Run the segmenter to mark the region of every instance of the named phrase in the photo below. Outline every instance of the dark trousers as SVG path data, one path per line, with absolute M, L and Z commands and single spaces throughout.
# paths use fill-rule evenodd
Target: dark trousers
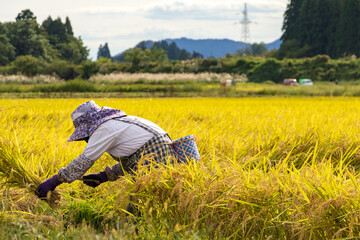
M 126 208 L 126 210 L 128 213 L 126 213 L 126 217 L 129 217 L 131 213 L 133 216 L 138 217 L 142 216 L 141 215 L 140 211 L 139 211 L 137 206 L 131 203 L 133 201 L 133 197 L 131 196 L 129 197 L 130 203 L 129 202 Z M 129 212 L 130 214 L 128 214 Z

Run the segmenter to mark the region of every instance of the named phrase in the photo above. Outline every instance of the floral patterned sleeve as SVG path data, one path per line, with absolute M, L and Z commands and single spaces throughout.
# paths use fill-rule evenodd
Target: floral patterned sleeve
M 58 178 L 61 182 L 65 182 L 70 183 L 78 179 L 86 173 L 93 165 L 96 160 L 91 160 L 87 158 L 86 158 L 84 154 L 81 154 L 75 159 L 67 166 L 60 169 L 58 173 Z

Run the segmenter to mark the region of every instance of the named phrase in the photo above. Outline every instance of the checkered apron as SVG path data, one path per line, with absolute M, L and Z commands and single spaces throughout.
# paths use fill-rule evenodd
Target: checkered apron
M 153 134 L 155 136 L 152 138 L 136 151 L 131 155 L 119 158 L 112 156 L 113 158 L 121 163 L 123 168 L 126 172 L 131 173 L 137 170 L 139 162 L 143 165 L 156 164 L 169 164 L 173 165 L 174 161 L 176 161 L 176 154 L 173 149 L 171 145 L 170 145 L 172 141 L 168 134 L 160 133 L 154 129 L 150 126 L 146 125 L 139 121 L 134 120 L 131 121 L 119 118 L 113 120 L 121 121 L 127 123 L 136 125 L 140 127 Z

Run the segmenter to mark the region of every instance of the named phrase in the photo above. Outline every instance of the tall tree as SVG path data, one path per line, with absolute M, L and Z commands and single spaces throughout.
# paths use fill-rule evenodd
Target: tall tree
M 89 51 L 83 44 L 81 38 L 77 38 L 73 36 L 72 28 L 70 21 L 68 17 L 66 17 L 65 23 L 62 23 L 61 18 L 53 20 L 50 15 L 42 24 L 41 26 L 53 47 L 57 49 L 60 58 L 71 62 L 75 64 L 79 64 L 85 60 L 86 60 L 88 55 Z
M 338 30 L 339 25 L 340 11 L 339 12 L 340 6 L 340 1 L 336 0 L 330 0 L 329 3 L 329 11 L 327 21 L 328 21 L 328 25 L 327 29 L 323 30 L 323 31 L 328 39 L 327 44 L 325 47 L 325 51 L 329 56 L 333 58 L 337 58 L 338 56 L 337 51 L 337 47 L 339 28 Z
M 191 59 L 191 54 L 184 49 L 180 50 L 180 51 L 178 59 L 181 60 L 186 60 Z
M 177 46 L 175 42 L 171 42 L 167 51 L 168 55 L 168 58 L 172 60 L 177 60 L 178 58 L 179 60 L 180 50 Z
M 300 9 L 300 13 L 297 19 L 296 25 L 298 29 L 297 30 L 296 34 L 293 38 L 297 39 L 300 43 L 301 46 L 303 46 L 309 42 L 311 38 L 311 35 L 315 33 L 310 32 L 311 27 L 312 29 L 313 19 L 313 0 L 303 0 Z
M 360 52 L 359 46 L 360 28 L 359 26 L 360 22 L 360 0 L 344 0 L 341 4 L 341 9 L 338 28 L 338 32 L 337 55 L 340 56 L 347 56 L 353 54 L 355 54 L 359 56 Z
M 24 9 L 26 10 L 23 10 L 17 15 L 16 20 L 17 22 L 23 20 L 36 20 L 36 16 L 33 13 L 33 12 L 28 9 Z
M 298 21 L 300 13 L 300 8 L 303 0 L 292 0 L 288 3 L 287 8 L 286 12 L 285 10 L 283 25 L 282 30 L 283 30 L 283 34 L 281 38 L 284 41 L 286 41 L 294 38 L 297 34 L 299 32 L 298 27 Z
M 192 57 L 194 59 L 201 59 L 205 57 L 200 53 L 195 51 L 194 52 L 193 50 Z
M 71 23 L 69 18 L 67 17 L 66 16 L 65 25 L 65 29 L 67 34 L 72 35 L 73 35 L 73 32 Z
M 301 42 L 302 46 L 306 45 L 311 46 L 311 54 L 312 56 L 325 53 L 325 50 L 329 40 L 326 29 L 328 29 L 328 25 L 330 17 L 330 0 L 307 0 L 303 2 L 301 18 L 303 22 L 307 23 L 301 29 L 305 36 L 305 37 Z
M 23 20 L 25 21 L 11 22 L 7 23 L 7 28 L 8 26 L 9 32 L 8 37 L 15 48 L 16 56 L 27 55 L 31 55 L 35 57 L 39 57 L 43 56 L 45 52 L 44 45 L 47 40 L 41 35 L 37 34 L 38 28 L 37 23 L 33 20 Z
M 110 60 L 111 56 L 110 52 L 107 41 L 104 45 L 100 45 L 98 51 L 97 55 L 97 59 L 101 58 L 101 57 L 105 58 L 109 58 Z
M 62 43 L 67 42 L 67 33 L 66 29 L 65 24 L 62 23 L 61 18 L 58 17 L 58 18 L 54 20 L 49 16 L 42 24 L 42 28 L 47 32 L 50 43 L 55 46 L 58 44 Z

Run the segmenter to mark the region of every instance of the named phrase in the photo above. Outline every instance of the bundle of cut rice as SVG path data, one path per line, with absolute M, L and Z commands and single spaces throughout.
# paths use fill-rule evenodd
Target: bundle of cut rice
M 1 179 L 0 184 L 6 187 L 12 188 L 25 189 L 30 193 L 35 194 L 36 189 L 42 182 L 38 176 L 31 169 L 27 169 L 24 164 L 25 160 L 24 156 L 20 153 L 18 145 L 8 141 L 0 141 L 0 175 Z M 61 197 L 57 191 L 53 191 L 48 194 L 47 198 L 42 200 L 47 202 L 52 208 L 56 208 L 59 204 Z

